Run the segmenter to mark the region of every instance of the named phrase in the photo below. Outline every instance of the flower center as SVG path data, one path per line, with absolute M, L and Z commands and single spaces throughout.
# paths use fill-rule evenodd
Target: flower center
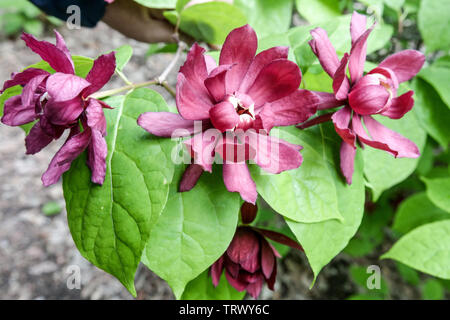
M 235 110 L 239 117 L 239 123 L 233 130 L 239 129 L 246 130 L 252 127 L 253 123 L 255 119 L 254 104 L 253 100 L 247 95 L 239 93 L 234 94 L 236 95 L 231 95 L 226 99 L 234 106 Z

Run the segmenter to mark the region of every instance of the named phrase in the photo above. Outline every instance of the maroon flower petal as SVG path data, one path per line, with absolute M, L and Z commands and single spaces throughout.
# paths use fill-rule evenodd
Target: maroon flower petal
M 398 119 L 402 118 L 405 114 L 411 110 L 414 104 L 414 100 L 412 97 L 414 93 L 414 91 L 410 91 L 398 97 L 393 99 L 391 104 L 387 110 L 382 112 L 381 114 L 385 116 L 387 116 L 392 119 Z
M 53 124 L 62 126 L 72 124 L 78 119 L 80 115 L 84 110 L 83 102 L 82 97 L 78 96 L 68 101 L 57 101 L 49 100 L 46 105 L 44 109 L 44 114 L 49 121 Z
M 350 186 L 352 183 L 352 178 L 354 170 L 354 160 L 356 153 L 356 147 L 353 145 L 348 144 L 346 141 L 343 141 L 341 145 L 340 152 L 340 167 L 343 174 L 346 179 L 346 181 Z
M 258 114 L 262 121 L 263 128 L 269 132 L 274 126 L 288 126 L 297 124 L 305 121 L 316 112 L 319 99 L 314 93 L 306 90 L 297 90 L 288 96 L 270 103 L 266 103 L 262 108 L 262 111 Z
M 222 132 L 235 128 L 239 121 L 239 116 L 236 111 L 232 103 L 226 101 L 222 101 L 209 110 L 210 118 L 212 123 L 215 128 Z
M 243 27 L 237 28 L 230 32 L 225 41 L 220 54 L 219 65 L 228 65 L 237 64 L 234 68 L 227 73 L 226 82 L 227 93 L 232 94 L 239 88 L 255 56 L 257 48 L 257 37 L 255 31 L 248 25 L 244 25 Z
M 25 138 L 26 154 L 34 154 L 39 152 L 51 142 L 52 142 L 54 138 L 46 133 L 43 129 L 41 125 L 41 121 L 38 121 L 31 129 L 29 133 Z
M 375 114 L 382 110 L 388 102 L 390 95 L 386 88 L 381 85 L 371 85 L 367 86 L 361 87 L 352 90 L 348 96 L 348 100 L 351 108 L 360 115 L 370 115 Z
M 100 131 L 104 136 L 106 133 L 106 121 L 103 110 L 102 106 L 99 101 L 100 100 L 93 99 L 89 99 L 88 101 L 88 105 L 86 109 L 87 125 L 92 129 L 93 129 Z
M 60 149 L 55 155 L 50 164 L 46 172 L 43 174 L 41 179 L 45 187 L 53 184 L 57 182 L 60 178 L 63 173 L 70 169 L 71 162 L 74 160 L 85 150 L 89 143 L 91 138 L 91 130 L 86 130 L 81 133 L 79 133 L 69 137 L 64 144 Z
M 256 189 L 256 185 L 251 176 L 248 168 L 246 163 L 232 163 L 228 162 L 223 164 L 223 175 L 224 183 L 226 187 L 229 192 L 239 192 L 243 200 L 250 203 L 255 204 L 258 194 Z
M 274 254 L 268 242 L 263 238 L 261 241 L 261 268 L 264 275 L 266 279 L 270 278 L 276 263 L 276 259 Z
M 99 90 L 110 80 L 114 73 L 116 68 L 116 63 L 115 52 L 110 52 L 112 53 L 102 55 L 95 60 L 92 68 L 86 77 L 86 80 L 91 84 L 84 93 L 85 98 L 86 97 Z
M 225 273 L 226 278 L 230 285 L 238 291 L 240 292 L 244 291 L 247 287 L 248 284 L 245 282 L 240 281 L 236 278 L 233 278 L 231 274 L 227 270 Z
M 340 64 L 335 73 L 333 80 L 333 90 L 335 94 L 336 99 L 339 100 L 343 100 L 347 98 L 349 90 L 350 90 L 350 84 L 346 73 L 349 56 L 346 52 L 343 57 Z
M 301 82 L 301 73 L 299 68 L 294 62 L 284 59 L 280 59 L 274 61 L 263 67 L 252 86 L 247 93 L 253 100 L 255 104 L 255 110 L 267 102 L 271 102 L 287 96 L 297 90 Z
M 323 92 L 312 91 L 310 92 L 314 93 L 319 100 L 317 108 L 319 110 L 323 110 L 337 107 L 341 106 L 345 104 L 345 101 L 338 101 L 333 93 Z
M 5 101 L 3 115 L 1 119 L 1 122 L 7 125 L 12 126 L 18 126 L 34 121 L 36 118 L 35 107 L 31 105 L 23 105 L 21 100 L 21 96 L 14 96 Z
M 176 94 L 176 102 L 178 111 L 184 119 L 189 120 L 203 120 L 209 118 L 209 110 L 213 105 L 208 92 L 204 85 L 201 87 L 197 84 L 186 79 L 183 73 L 180 72 L 177 77 Z
M 259 239 L 258 234 L 254 232 L 251 228 L 245 227 L 241 227 L 236 230 L 235 235 L 227 250 L 227 254 L 231 261 L 240 265 L 244 269 L 249 272 L 252 273 L 259 269 L 260 265 L 259 257 L 260 243 Z
M 217 287 L 220 281 L 221 276 L 223 271 L 224 265 L 224 259 L 222 255 L 216 262 L 212 265 L 211 270 L 212 281 L 214 286 Z
M 203 167 L 197 164 L 190 164 L 186 169 L 183 174 L 179 187 L 179 192 L 185 192 L 189 191 L 193 188 L 194 188 L 204 171 Z
M 364 66 L 366 59 L 367 43 L 367 39 L 375 25 L 374 23 L 370 28 L 363 33 L 355 42 L 352 46 L 348 65 L 351 81 L 354 84 L 363 76 Z
M 205 86 L 210 94 L 217 103 L 223 100 L 226 94 L 226 85 L 225 78 L 230 69 L 234 66 L 232 65 L 220 65 L 220 66 L 211 71 L 211 72 L 204 82 Z
M 55 35 L 56 39 L 56 47 L 64 53 L 71 64 L 73 69 L 74 69 L 74 65 L 70 52 L 67 47 L 64 39 L 60 33 L 58 31 L 54 30 Z
M 356 133 L 361 141 L 366 144 L 375 148 L 387 151 L 393 154 L 396 158 L 401 157 L 416 158 L 420 156 L 420 152 L 415 144 L 406 138 L 395 132 L 387 128 L 369 116 L 364 116 L 363 118 L 367 129 L 372 138 L 368 136 L 363 127 L 359 116 L 354 116 L 352 122 L 355 133 Z
M 288 237 L 283 234 L 274 231 L 258 228 L 252 228 L 262 234 L 265 237 L 270 239 L 274 241 L 290 247 L 296 249 L 303 251 L 303 248 L 295 241 Z
M 196 135 L 192 138 L 184 141 L 184 143 L 192 155 L 196 164 L 200 165 L 205 171 L 212 172 L 212 164 L 214 161 L 214 157 L 215 155 L 214 150 L 216 145 L 221 138 L 221 134 L 218 130 L 214 129 L 210 129 L 202 133 Z
M 275 263 L 273 271 L 269 279 L 267 279 L 267 285 L 269 289 L 273 291 L 274 290 L 274 286 L 276 281 L 277 269 L 277 264 Z
M 47 77 L 47 75 L 38 75 L 30 80 L 24 87 L 21 96 L 22 104 L 25 106 L 33 106 L 34 108 L 36 100 L 40 98 L 40 94 L 38 97 L 36 94 L 37 91 L 39 87 L 40 87 Z
M 38 54 L 44 61 L 48 62 L 51 67 L 57 72 L 72 74 L 74 73 L 73 63 L 71 59 L 66 56 L 65 52 L 64 52 L 56 46 L 46 41 L 39 41 L 33 36 L 24 32 L 21 37 L 25 42 L 28 47 L 34 52 Z
M 273 47 L 269 49 L 263 51 L 256 55 L 256 56 L 250 65 L 248 70 L 239 88 L 239 92 L 246 93 L 253 84 L 256 78 L 262 69 L 268 64 L 275 60 L 280 59 L 287 59 L 288 55 L 289 48 L 287 47 L 277 46 L 279 47 Z
M 263 283 L 262 275 L 259 275 L 258 278 L 260 278 L 253 283 L 252 283 L 247 286 L 247 292 L 255 299 L 257 299 L 262 289 Z
M 309 43 L 314 53 L 318 58 L 320 63 L 325 71 L 333 78 L 336 71 L 339 66 L 340 62 L 335 49 L 331 43 L 325 30 L 321 28 L 315 28 L 310 32 L 313 38 Z
M 51 75 L 48 72 L 41 69 L 32 68 L 28 68 L 22 72 L 13 74 L 12 79 L 5 82 L 3 86 L 3 88 L 0 93 L 1 93 L 5 90 L 16 85 L 19 85 L 24 86 L 30 81 L 34 78 L 41 75 Z
M 106 172 L 106 159 L 108 151 L 107 148 L 107 144 L 101 131 L 93 128 L 90 142 L 88 148 L 88 156 L 87 163 L 91 171 L 91 181 L 100 185 L 102 185 L 104 181 Z
M 360 14 L 355 11 L 354 11 L 352 15 L 350 27 L 350 30 L 352 42 L 352 47 L 359 38 L 366 30 L 367 20 L 365 15 Z
M 347 106 L 334 113 L 331 118 L 335 127 L 336 131 L 345 142 L 352 146 L 355 146 L 355 141 L 356 137 L 351 128 L 349 127 L 352 113 L 352 111 L 350 107 Z
M 84 89 L 91 85 L 89 82 L 82 78 L 71 74 L 55 73 L 48 77 L 46 84 L 46 88 L 49 95 L 52 100 L 57 102 L 70 100 L 74 98 L 80 94 Z
M 409 80 L 413 77 L 419 72 L 423 65 L 425 61 L 425 56 L 421 52 L 414 50 L 406 50 L 399 52 L 392 55 L 383 60 L 378 67 L 390 68 L 394 72 L 398 79 L 398 83 L 404 82 Z
M 205 62 L 207 71 L 208 76 L 217 66 L 217 64 L 215 60 L 212 56 L 205 54 L 204 57 Z
M 178 114 L 169 112 L 147 112 L 140 115 L 137 121 L 138 125 L 150 133 L 157 136 L 166 137 L 182 137 L 189 136 L 197 132 L 201 132 L 202 126 L 195 128 L 195 124 L 193 120 L 186 120 Z

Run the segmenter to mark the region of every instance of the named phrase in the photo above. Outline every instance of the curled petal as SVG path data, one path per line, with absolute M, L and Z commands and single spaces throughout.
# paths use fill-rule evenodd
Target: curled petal
M 367 22 L 366 16 L 358 13 L 355 10 L 352 15 L 350 27 L 350 30 L 352 42 L 352 47 L 359 38 L 366 30 L 366 26 Z
M 347 106 L 334 113 L 331 118 L 335 127 L 336 131 L 345 142 L 355 148 L 355 139 L 356 139 L 355 135 L 350 127 L 350 123 L 352 112 L 350 107 Z
M 236 230 L 235 235 L 226 252 L 231 261 L 239 265 L 248 272 L 252 273 L 259 269 L 260 265 L 259 257 L 260 245 L 258 234 L 251 229 L 247 227 L 241 227 Z
M 100 131 L 104 136 L 106 133 L 106 121 L 103 110 L 102 106 L 99 102 L 99 100 L 93 99 L 89 99 L 87 108 L 86 109 L 87 125 L 92 129 L 93 129 Z
M 190 190 L 194 187 L 201 176 L 204 170 L 203 170 L 202 166 L 201 166 L 197 164 L 190 164 L 186 169 L 183 174 L 179 187 L 179 192 L 185 192 Z
M 336 71 L 339 66 L 340 62 L 335 49 L 331 43 L 325 30 L 321 28 L 315 28 L 310 32 L 313 38 L 309 43 L 314 53 L 318 58 L 320 63 L 325 71 L 333 78 Z
M 80 115 L 84 110 L 83 101 L 81 97 L 78 96 L 68 101 L 57 101 L 49 100 L 46 105 L 44 109 L 44 114 L 49 121 L 55 125 L 63 125 L 61 126 L 72 124 L 78 119 Z
M 200 165 L 205 171 L 212 172 L 212 163 L 214 162 L 215 152 L 214 150 L 216 145 L 221 139 L 221 134 L 218 130 L 214 129 L 211 129 L 196 135 L 192 138 L 183 142 L 191 153 L 194 159 L 194 163 Z
M 54 137 L 47 134 L 43 129 L 41 125 L 41 121 L 38 121 L 31 129 L 29 133 L 25 138 L 26 154 L 34 154 L 39 152 L 51 142 L 53 141 Z
M 182 117 L 187 120 L 203 120 L 209 118 L 209 110 L 213 105 L 209 94 L 207 90 L 202 83 L 202 87 L 195 83 L 187 80 L 183 73 L 180 72 L 177 77 L 176 94 L 176 100 L 177 108 Z
M 212 123 L 215 128 L 222 132 L 235 128 L 239 121 L 239 116 L 236 111 L 232 103 L 224 101 L 217 104 L 212 108 L 211 108 L 209 112 L 210 114 L 210 118 Z
M 232 65 L 222 65 L 211 71 L 211 72 L 204 82 L 205 86 L 208 90 L 210 94 L 217 103 L 223 100 L 226 94 L 226 85 L 225 78 L 230 69 L 234 66 Z
M 209 75 L 212 71 L 213 70 L 217 67 L 217 64 L 215 60 L 212 56 L 205 54 L 204 57 L 205 63 L 207 70 L 207 74 Z
M 354 84 L 362 77 L 364 69 L 364 65 L 366 60 L 367 42 L 368 37 L 374 28 L 375 24 L 374 24 L 359 37 L 352 46 L 348 65 L 351 81 Z
M 216 287 L 218 286 L 223 270 L 224 266 L 224 259 L 222 255 L 211 267 L 211 273 L 213 285 Z
M 70 74 L 59 73 L 55 73 L 48 77 L 46 84 L 46 89 L 52 100 L 57 102 L 70 100 L 74 98 L 80 94 L 82 90 L 90 86 L 90 83 L 84 79 L 74 75 Z
M 352 183 L 352 178 L 354 170 L 354 160 L 356 153 L 356 149 L 354 145 L 350 145 L 345 141 L 343 141 L 341 145 L 340 152 L 340 167 L 343 174 L 346 179 L 346 181 L 350 186 Z
M 115 51 L 107 54 L 102 55 L 95 60 L 92 68 L 86 77 L 86 80 L 91 84 L 88 88 L 84 93 L 85 98 L 86 97 L 99 90 L 110 80 L 114 73 L 116 68 L 116 64 Z
M 65 54 L 67 58 L 70 62 L 72 66 L 72 68 L 74 68 L 74 64 L 72 60 L 71 55 L 67 47 L 64 39 L 60 33 L 58 31 L 54 30 L 55 35 L 56 39 L 56 47 L 60 50 Z
M 385 59 L 380 63 L 379 67 L 388 68 L 394 72 L 397 77 L 399 83 L 401 83 L 409 80 L 413 77 L 419 72 L 423 65 L 425 61 L 425 56 L 421 52 L 414 50 L 405 50 L 394 54 L 390 56 Z
M 333 90 L 335 94 L 336 99 L 339 100 L 343 100 L 347 98 L 348 93 L 350 89 L 350 84 L 346 74 L 348 59 L 350 58 L 346 52 L 344 56 L 342 59 L 340 64 L 335 73 L 333 80 Z
M 46 71 L 41 69 L 32 68 L 28 68 L 22 72 L 13 74 L 12 79 L 5 82 L 3 86 L 3 88 L 0 93 L 7 89 L 16 85 L 19 85 L 24 86 L 34 78 L 38 76 L 45 75 L 49 75 L 51 74 Z
M 223 175 L 224 183 L 228 191 L 233 192 L 239 192 L 243 200 L 250 203 L 255 204 L 257 197 L 257 193 L 256 186 L 255 182 L 251 178 L 249 170 L 246 163 L 223 163 Z
M 3 115 L 1 119 L 1 122 L 7 125 L 12 126 L 18 126 L 34 121 L 36 118 L 35 107 L 32 105 L 23 105 L 21 100 L 21 96 L 14 96 L 5 101 Z
M 239 279 L 234 277 L 229 273 L 228 268 L 225 273 L 226 278 L 230 285 L 238 291 L 240 292 L 244 291 L 247 287 L 248 283 L 243 281 L 237 280 Z
M 49 63 L 49 64 L 54 70 L 58 72 L 70 74 L 74 74 L 74 70 L 73 63 L 71 59 L 67 57 L 66 53 L 60 49 L 56 46 L 46 41 L 39 41 L 33 36 L 24 32 L 21 37 L 25 42 L 28 47 L 34 52 L 38 54 L 44 60 Z
M 261 268 L 264 275 L 266 279 L 270 278 L 274 269 L 276 262 L 276 258 L 268 242 L 263 238 L 261 241 Z
M 254 230 L 258 231 L 260 233 L 265 237 L 269 239 L 284 245 L 291 247 L 291 248 L 303 251 L 303 250 L 302 246 L 295 241 L 288 237 L 283 234 L 270 230 L 258 228 L 254 228 Z M 274 254 L 275 256 L 280 257 L 280 256 L 277 251 L 273 248 L 271 249 L 274 250 Z
M 91 139 L 88 148 L 88 158 L 87 163 L 91 171 L 91 181 L 97 184 L 102 185 L 104 181 L 106 172 L 106 159 L 108 150 L 106 142 L 102 132 L 96 129 L 92 129 Z
M 40 92 L 39 88 L 47 78 L 47 75 L 40 75 L 31 79 L 24 87 L 21 95 L 22 103 L 25 106 L 31 106 L 35 107 L 36 100 L 41 96 L 36 94 L 39 90 Z
M 201 121 L 197 124 L 192 120 L 186 120 L 182 118 L 179 114 L 168 112 L 147 112 L 140 115 L 137 121 L 138 125 L 150 133 L 157 136 L 166 137 L 182 137 L 189 136 L 196 133 L 201 132 L 202 128 Z
M 260 274 L 257 275 L 257 279 L 255 279 L 255 281 L 247 286 L 247 292 L 255 299 L 257 299 L 262 289 L 263 283 L 263 276 Z
M 287 96 L 297 90 L 301 82 L 301 72 L 297 65 L 291 61 L 284 59 L 280 59 L 274 61 L 263 67 L 252 86 L 247 93 L 253 100 L 255 104 L 255 110 L 267 102 L 272 102 Z
M 388 109 L 382 112 L 381 114 L 385 116 L 387 116 L 392 119 L 398 119 L 402 118 L 405 114 L 411 110 L 414 104 L 414 100 L 412 97 L 414 93 L 414 91 L 410 91 L 398 97 L 393 99 L 392 98 L 392 102 Z
M 351 108 L 360 115 L 371 115 L 380 112 L 389 101 L 390 95 L 386 88 L 380 85 L 370 85 L 368 86 L 360 87 L 354 90 L 352 90 L 348 96 L 348 100 Z
M 227 73 L 226 82 L 227 93 L 233 94 L 240 86 L 248 70 L 250 65 L 254 58 L 257 48 L 257 37 L 255 32 L 249 25 L 245 25 L 230 32 L 225 41 L 220 54 L 219 65 L 228 65 L 237 64 L 234 68 Z
M 329 109 L 341 106 L 345 104 L 345 101 L 338 101 L 333 93 L 323 92 L 312 91 L 310 92 L 314 93 L 319 100 L 317 107 L 318 110 L 322 110 Z

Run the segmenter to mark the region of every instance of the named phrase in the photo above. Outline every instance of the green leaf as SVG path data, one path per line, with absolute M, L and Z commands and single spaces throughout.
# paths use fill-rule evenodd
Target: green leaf
M 385 5 L 397 11 L 401 10 L 405 2 L 405 0 L 384 0 Z
M 363 164 L 360 149 L 357 153 L 355 160 L 355 170 L 352 185 L 347 185 L 339 172 L 339 144 L 340 140 L 331 125 L 320 125 L 319 128 L 310 128 L 301 136 L 309 139 L 313 141 L 321 138 L 322 142 L 312 144 L 317 150 L 324 149 L 327 156 L 334 183 L 338 199 L 338 208 L 344 219 L 342 222 L 335 220 L 331 220 L 314 223 L 300 223 L 289 219 L 285 219 L 294 234 L 304 249 L 316 279 L 321 269 L 327 264 L 341 251 L 346 247 L 349 241 L 355 234 L 361 222 L 364 208 L 365 192 L 364 188 L 363 169 Z
M 430 201 L 425 193 L 421 192 L 413 195 L 402 202 L 399 207 L 396 214 L 393 225 L 394 230 L 400 233 L 405 234 L 417 227 L 432 222 L 442 220 L 449 219 L 450 217 L 446 212 L 437 207 Z
M 425 283 L 422 288 L 422 296 L 424 300 L 442 300 L 444 297 L 444 288 L 438 279 L 428 279 Z
M 408 233 L 395 243 L 391 249 L 380 258 L 384 259 L 388 258 L 396 260 L 422 272 L 444 279 L 450 279 L 450 220 L 444 220 L 427 224 L 419 227 Z
M 350 275 L 353 281 L 358 285 L 363 288 L 367 290 L 369 290 L 367 286 L 367 281 L 371 274 L 372 273 L 368 272 L 366 267 L 358 266 L 351 266 L 350 269 Z M 380 280 L 380 289 L 376 289 L 376 288 L 370 290 L 371 293 L 379 294 L 381 296 L 385 296 L 389 293 L 389 289 L 387 284 L 385 280 L 382 278 Z
M 438 67 L 431 66 L 422 70 L 418 75 L 425 80 L 434 87 L 434 88 L 438 93 L 446 105 L 450 108 L 450 93 L 448 89 L 448 79 L 450 79 L 450 68 Z
M 230 285 L 227 280 L 224 273 L 222 275 L 218 286 L 216 287 L 212 284 L 212 280 L 208 273 L 208 270 L 206 270 L 196 278 L 190 282 L 188 284 L 185 289 L 181 298 L 181 300 L 242 300 L 247 292 L 239 292 Z
M 296 0 L 296 6 L 299 13 L 308 21 L 312 23 L 322 22 L 340 15 L 339 2 L 334 0 Z
M 135 296 L 134 276 L 151 230 L 165 205 L 174 170 L 170 155 L 174 143 L 169 139 L 163 139 L 152 136 L 136 125 L 136 119 L 142 113 L 148 111 L 164 111 L 168 109 L 164 100 L 157 92 L 143 88 L 122 96 L 113 97 L 105 101 L 115 109 L 105 111 L 108 127 L 108 134 L 106 138 L 108 149 L 106 178 L 102 187 L 90 182 L 91 172 L 86 165 L 86 155 L 84 154 L 72 163 L 71 169 L 63 177 L 63 187 L 67 210 L 69 227 L 76 246 L 84 257 L 98 267 L 115 276 Z
M 434 179 L 422 178 L 425 183 L 427 187 L 426 193 L 429 198 L 435 205 L 449 213 L 450 213 L 450 177 L 446 177 L 442 178 L 432 178 Z
M 61 206 L 58 202 L 52 201 L 51 202 L 47 202 L 42 208 L 42 212 L 47 216 L 52 216 L 58 214 L 62 211 L 62 207 Z
M 2 33 L 4 33 L 7 35 L 12 35 L 19 32 L 26 21 L 24 16 L 22 14 L 18 13 L 7 13 L 9 14 L 5 14 L 2 18 Z
M 325 137 L 320 135 L 314 136 L 311 131 L 303 131 L 293 127 L 271 130 L 273 135 L 294 144 L 305 147 L 301 152 L 304 158 L 303 164 L 298 169 L 286 171 L 276 175 L 267 173 L 255 165 L 251 166 L 251 172 L 259 193 L 264 199 L 275 211 L 288 218 L 295 221 L 308 223 L 334 219 L 343 220 L 338 208 L 337 184 L 341 181 L 335 181 L 334 167 L 328 158 L 326 147 Z
M 42 35 L 42 34 L 44 30 L 44 24 L 39 20 L 34 19 L 32 20 L 28 20 L 23 24 L 23 28 L 25 32 L 38 36 Z
M 150 8 L 169 9 L 174 9 L 176 5 L 177 1 L 178 0 L 133 0 L 136 2 L 142 5 Z
M 403 181 L 414 171 L 418 163 L 418 159 L 402 158 L 396 158 L 391 154 L 385 151 L 366 146 L 363 151 L 364 159 L 364 173 L 368 183 L 368 186 L 372 189 L 374 202 L 378 199 L 382 192 Z M 426 140 L 426 135 L 425 131 L 421 129 L 415 115 L 415 108 L 402 118 L 397 120 L 390 119 L 382 116 L 374 116 L 375 119 L 390 129 L 400 134 L 409 139 L 417 145 L 419 150 L 423 150 Z
M 247 20 L 243 12 L 235 6 L 224 2 L 208 2 L 190 6 L 182 10 L 180 14 L 175 11 L 168 11 L 164 12 L 165 17 L 173 24 L 176 24 L 179 15 L 180 23 L 180 29 L 191 36 L 198 40 L 201 40 L 213 44 L 222 44 L 230 31 L 247 23 Z
M 397 270 L 402 278 L 408 283 L 414 286 L 418 285 L 420 281 L 420 277 L 418 272 L 415 270 L 399 262 L 396 262 L 396 264 Z
M 174 53 L 176 52 L 178 47 L 176 43 L 171 43 L 167 44 L 163 43 L 154 43 L 150 44 L 148 49 L 146 53 L 146 57 L 156 54 L 161 53 Z
M 124 45 L 114 50 L 117 53 L 115 54 L 116 60 L 116 69 L 120 71 L 122 71 L 122 70 L 129 61 L 131 58 L 133 54 L 133 48 L 129 45 Z
M 151 234 L 141 261 L 170 285 L 177 299 L 181 297 L 187 284 L 197 277 L 217 260 L 226 250 L 234 235 L 238 220 L 238 214 L 241 200 L 238 194 L 228 192 L 223 183 L 221 175 L 216 173 L 221 171 L 219 167 L 214 167 L 214 174 L 204 173 L 195 187 L 191 191 L 182 193 L 176 192 L 178 185 L 178 180 L 174 180 L 166 207 Z
M 413 84 L 415 104 L 414 109 L 420 124 L 427 132 L 432 137 L 445 149 L 447 149 L 450 142 L 450 126 L 448 125 L 450 122 L 450 112 L 448 108 L 430 84 L 419 78 L 415 78 Z
M 418 26 L 425 43 L 428 52 L 439 50 L 446 50 L 450 49 L 450 30 L 448 27 L 450 24 L 450 0 L 443 0 L 439 1 L 433 0 L 422 0 L 420 6 L 418 17 Z
M 241 9 L 247 17 L 249 23 L 255 30 L 259 38 L 275 34 L 286 32 L 289 28 L 291 23 L 293 7 L 293 0 L 279 0 L 275 1 L 271 0 L 235 0 L 234 5 Z

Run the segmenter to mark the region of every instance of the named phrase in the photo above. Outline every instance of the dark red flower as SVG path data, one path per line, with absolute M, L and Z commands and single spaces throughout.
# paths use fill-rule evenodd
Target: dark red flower
M 276 279 L 277 267 L 276 258 L 281 256 L 276 250 L 266 239 L 267 238 L 296 249 L 303 250 L 301 246 L 293 240 L 282 234 L 273 231 L 245 226 L 237 228 L 235 235 L 227 250 L 211 267 L 212 282 L 216 286 L 218 285 L 222 274 L 225 270 L 225 275 L 228 281 L 236 290 L 241 291 L 246 290 L 255 300 L 259 295 L 265 281 L 270 289 L 274 291 L 274 286 Z
M 1 120 L 6 125 L 17 126 L 36 121 L 25 140 L 27 154 L 36 154 L 54 140 L 60 138 L 66 128 L 70 130 L 69 136 L 64 144 L 51 161 L 49 167 L 42 177 L 43 185 L 48 186 L 57 182 L 62 174 L 70 168 L 71 163 L 83 150 L 88 149 L 88 165 L 92 171 L 91 181 L 99 184 L 103 184 L 106 168 L 107 145 L 104 137 L 106 133 L 106 122 L 103 112 L 103 108 L 108 106 L 101 101 L 88 97 L 93 93 L 99 90 L 109 81 L 115 70 L 115 53 L 100 56 L 94 63 L 93 67 L 85 79 L 75 75 L 74 64 L 70 54 L 61 35 L 55 31 L 56 37 L 56 45 L 35 39 L 32 35 L 24 33 L 22 37 L 28 47 L 48 63 L 57 72 L 53 74 L 40 69 L 29 68 L 19 73 L 13 74 L 11 80 L 5 82 L 2 91 L 20 84 L 23 88 L 22 94 L 8 99 L 5 103 L 3 116 Z
M 263 51 L 255 56 L 257 48 L 257 38 L 253 29 L 246 25 L 232 31 L 228 36 L 222 48 L 218 66 L 210 56 L 204 54 L 205 50 L 196 44 L 191 49 L 184 64 L 180 69 L 177 80 L 176 101 L 179 114 L 164 112 L 150 112 L 142 114 L 137 121 L 139 125 L 154 135 L 168 137 L 197 135 L 184 142 L 195 159 L 195 164 L 189 167 L 182 180 L 179 191 L 186 191 L 193 187 L 203 170 L 211 172 L 215 154 L 220 154 L 223 160 L 223 170 L 224 182 L 229 192 L 238 192 L 245 201 L 255 203 L 257 196 L 256 186 L 250 175 L 246 161 L 251 160 L 267 171 L 273 173 L 298 168 L 302 162 L 300 147 L 268 135 L 269 131 L 275 126 L 285 126 L 297 124 L 304 121 L 315 112 L 318 99 L 312 92 L 298 89 L 301 81 L 301 73 L 297 65 L 287 59 L 288 47 L 276 47 Z M 202 122 L 196 127 L 194 121 Z
M 367 74 L 363 75 L 364 65 L 366 58 L 367 39 L 375 25 L 366 30 L 366 16 L 354 12 L 351 21 L 350 29 L 352 41 L 351 51 L 340 60 L 327 35 L 325 30 L 318 28 L 311 31 L 313 39 L 310 43 L 311 48 L 319 60 L 323 68 L 333 79 L 333 93 L 316 93 L 321 100 L 318 109 L 326 109 L 345 105 L 336 112 L 320 116 L 300 126 L 302 128 L 328 120 L 332 120 L 336 130 L 343 140 L 340 153 L 341 159 L 341 169 L 349 185 L 352 181 L 357 139 L 363 144 L 379 149 L 385 150 L 397 157 L 403 157 L 416 158 L 421 154 L 414 143 L 397 133 L 385 127 L 374 119 L 372 115 L 379 114 L 397 120 L 413 108 L 414 102 L 412 97 L 414 92 L 410 91 L 398 97 L 397 92 L 400 83 L 407 81 L 416 75 L 424 64 L 425 57 L 421 52 L 413 50 L 405 50 L 389 56 L 374 69 Z M 350 78 L 346 77 L 348 68 Z

